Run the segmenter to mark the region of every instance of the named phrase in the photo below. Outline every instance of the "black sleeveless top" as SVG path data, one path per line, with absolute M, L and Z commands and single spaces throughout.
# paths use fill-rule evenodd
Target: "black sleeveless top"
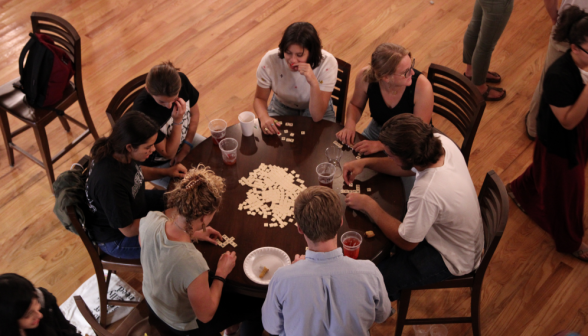
M 406 113 L 413 113 L 414 109 L 414 98 L 417 79 L 421 73 L 418 70 L 414 69 L 414 74 L 412 77 L 412 84 L 406 88 L 398 104 L 393 108 L 389 108 L 386 104 L 382 95 L 378 82 L 370 83 L 368 87 L 367 94 L 372 118 L 376 121 L 379 126 L 381 126 L 391 118 L 399 114 Z

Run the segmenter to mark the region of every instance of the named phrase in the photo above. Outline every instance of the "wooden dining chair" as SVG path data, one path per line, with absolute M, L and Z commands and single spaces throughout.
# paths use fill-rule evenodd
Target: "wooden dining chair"
M 431 64 L 427 76 L 433 87 L 434 99 L 434 106 L 433 111 L 450 121 L 459 131 L 463 137 L 463 141 L 461 145 L 461 150 L 467 165 L 471 150 L 476 133 L 485 109 L 486 103 L 479 90 L 475 87 L 471 81 L 461 74 L 449 68 L 435 64 Z
M 473 336 L 480 336 L 480 301 L 484 276 L 494 253 L 502 237 L 508 219 L 509 203 L 505 187 L 501 180 L 493 170 L 487 173 L 478 198 L 484 227 L 484 253 L 478 269 L 466 275 L 453 278 L 423 287 L 402 290 L 398 304 L 398 311 L 395 335 L 401 336 L 405 325 L 438 324 L 465 323 L 472 323 Z M 444 289 L 449 288 L 471 288 L 471 316 L 467 317 L 434 318 L 420 319 L 406 319 L 412 291 L 419 290 Z
M 75 302 L 81 314 L 95 332 L 97 336 L 142 336 L 146 335 L 151 336 L 158 336 L 163 335 L 160 331 L 149 323 L 149 309 L 145 299 L 135 307 L 131 311 L 114 331 L 110 332 L 96 320 L 85 302 L 81 296 L 74 296 Z
M 351 65 L 343 60 L 337 58 L 338 66 L 337 81 L 334 89 L 332 93 L 332 99 L 334 107 L 336 107 L 336 122 L 344 126 L 345 120 L 346 104 L 349 84 L 351 69 Z
M 143 74 L 130 81 L 119 90 L 111 100 L 106 110 L 107 117 L 113 127 L 116 122 L 123 114 L 132 109 L 135 98 L 144 90 L 147 74 Z
M 67 211 L 68 217 L 83 243 L 91 259 L 96 275 L 100 299 L 100 324 L 106 327 L 107 319 L 107 305 L 132 306 L 136 306 L 139 302 L 133 301 L 109 300 L 107 296 L 108 288 L 112 273 L 121 272 L 129 272 L 142 273 L 142 267 L 139 259 L 124 259 L 116 258 L 102 252 L 98 246 L 90 239 L 86 230 L 85 226 L 81 224 L 75 209 L 73 206 L 68 206 Z M 87 177 L 90 160 L 89 156 L 84 156 L 78 163 L 74 169 L 81 169 L 87 179 Z M 107 270 L 107 276 L 104 275 L 104 270 Z
M 33 108 L 25 102 L 25 94 L 13 86 L 20 82 L 20 77 L 0 86 L 0 125 L 10 166 L 13 167 L 15 162 L 13 149 L 15 149 L 40 166 L 44 168 L 52 190 L 52 185 L 55 179 L 53 166 L 55 162 L 90 134 L 98 140 L 98 134 L 95 128 L 87 105 L 83 87 L 81 53 L 81 40 L 76 30 L 65 20 L 53 14 L 33 12 L 31 18 L 33 32 L 47 34 L 52 38 L 57 46 L 64 50 L 73 61 L 75 69 L 74 82 L 67 86 L 62 99 L 54 105 L 46 108 Z M 52 121 L 57 118 L 58 118 L 67 132 L 71 132 L 68 120 L 85 130 L 80 135 L 52 157 L 50 151 L 49 144 L 45 128 Z M 41 158 L 40 160 L 13 142 L 13 138 L 29 128 L 33 129 Z M 67 114 L 58 117 L 53 109 L 66 110 L 77 101 L 85 121 L 85 125 Z M 26 124 L 11 133 L 8 117 L 8 113 Z

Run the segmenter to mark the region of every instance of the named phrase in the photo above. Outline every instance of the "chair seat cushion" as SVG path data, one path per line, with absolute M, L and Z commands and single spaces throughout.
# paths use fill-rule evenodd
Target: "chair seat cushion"
M 76 93 L 72 83 L 66 87 L 62 100 L 57 104 L 53 106 L 47 107 L 47 109 L 36 109 L 27 104 L 24 99 L 25 94 L 21 91 L 13 87 L 13 84 L 19 81 L 20 77 L 0 86 L 0 107 L 24 122 L 35 123 L 43 119 L 53 112 L 50 108 L 53 108 L 68 98 L 71 94 Z

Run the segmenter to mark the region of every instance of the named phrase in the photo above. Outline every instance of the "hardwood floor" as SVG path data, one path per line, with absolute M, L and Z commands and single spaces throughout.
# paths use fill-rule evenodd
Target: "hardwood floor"
M 310 21 L 318 29 L 325 50 L 352 64 L 352 77 L 367 63 L 373 50 L 383 41 L 405 45 L 417 60 L 416 68 L 426 71 L 430 63 L 445 65 L 460 71 L 466 70 L 461 61 L 463 35 L 472 13 L 473 1 L 437 0 L 432 4 L 424 0 L 357 0 L 216 0 L 135 1 L 125 0 L 0 0 L 0 84 L 18 76 L 18 57 L 31 29 L 29 15 L 34 11 L 54 13 L 68 20 L 78 31 L 82 39 L 84 83 L 88 104 L 99 133 L 104 134 L 111 130 L 104 111 L 114 92 L 128 81 L 161 61 L 170 60 L 185 72 L 201 94 L 199 104 L 202 115 L 198 132 L 208 137 L 207 120 L 221 117 L 231 124 L 236 123 L 238 113 L 252 108 L 257 66 L 265 51 L 276 47 L 285 28 L 294 21 Z M 512 204 L 507 229 L 486 275 L 482 300 L 482 330 L 484 335 L 552 335 L 564 328 L 588 334 L 588 316 L 587 265 L 569 256 L 556 252 L 551 238 Z M 44 171 L 17 152 L 15 167 L 9 167 L 3 144 L 0 151 L 0 273 L 16 272 L 54 293 L 61 303 L 94 272 L 79 238 L 64 230 L 52 212 L 55 200 L 48 187 Z M 523 120 L 541 72 L 550 29 L 550 21 L 541 1 L 517 0 L 509 23 L 493 54 L 491 70 L 500 72 L 507 95 L 506 100 L 488 104 L 473 146 L 469 169 L 478 191 L 488 170 L 494 169 L 506 183 L 521 174 L 531 161 L 533 145 L 526 137 Z M 457 315 L 469 312 L 468 291 L 449 290 L 414 294 L 409 316 Z M 74 126 L 72 134 L 66 134 L 57 121 L 47 127 L 51 147 L 54 152 L 81 133 Z M 93 140 L 89 136 L 55 165 L 56 176 L 88 152 Z M 16 144 L 38 155 L 33 133 L 28 131 L 15 139 Z M 391 335 L 395 325 L 395 315 L 384 324 L 373 326 L 372 335 Z M 434 124 L 457 141 L 462 141 L 445 121 L 435 116 Z M 450 335 L 472 335 L 470 326 L 448 325 Z M 357 128 L 362 131 L 370 119 L 367 111 Z M 67 112 L 82 118 L 77 104 Z M 123 274 L 133 285 L 140 286 L 140 280 Z M 19 123 L 12 117 L 10 122 L 14 130 Z M 413 335 L 412 328 L 406 327 L 404 335 Z

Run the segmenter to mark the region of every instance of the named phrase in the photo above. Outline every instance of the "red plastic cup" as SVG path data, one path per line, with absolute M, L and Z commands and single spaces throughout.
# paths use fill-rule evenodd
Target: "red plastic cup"
M 238 143 L 236 139 L 230 138 L 225 138 L 219 142 L 219 148 L 221 149 L 223 161 L 226 165 L 232 165 L 236 164 Z
M 362 241 L 362 235 L 354 231 L 349 231 L 342 234 L 341 238 L 341 242 L 343 246 L 343 251 L 345 256 L 355 259 L 357 259 L 359 254 L 360 248 Z
M 227 122 L 221 119 L 215 119 L 209 122 L 209 130 L 211 131 L 211 135 L 213 139 L 213 144 L 217 145 L 225 138 L 226 134 Z

